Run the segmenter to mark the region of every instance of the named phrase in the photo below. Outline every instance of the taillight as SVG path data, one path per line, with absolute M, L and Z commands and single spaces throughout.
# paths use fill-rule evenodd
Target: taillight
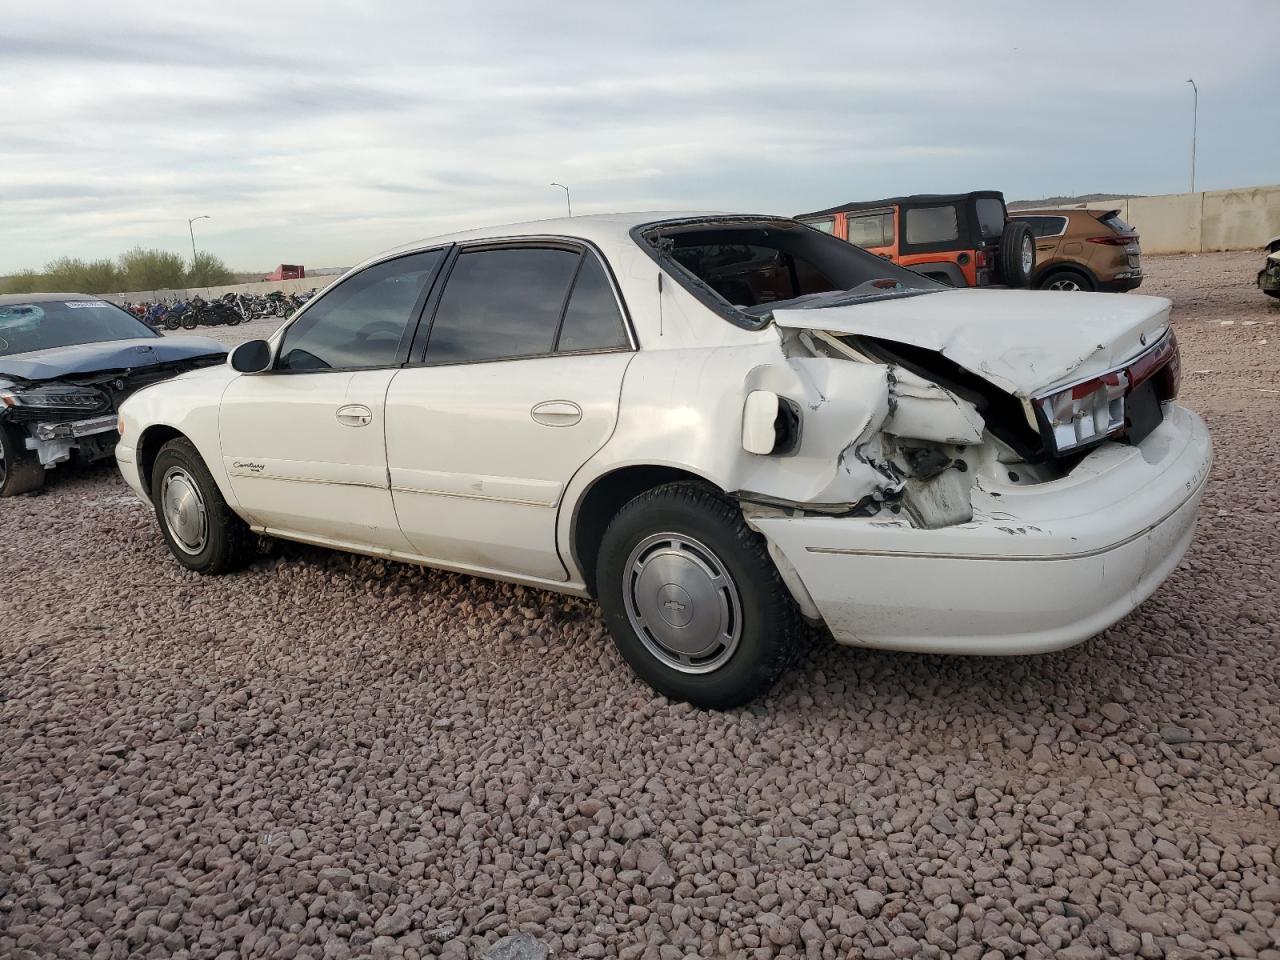
M 978 250 L 976 253 L 976 264 L 977 268 L 987 268 L 990 264 L 990 258 L 986 251 L 982 250 Z
M 1035 398 L 1033 402 L 1039 416 L 1052 438 L 1056 453 L 1061 455 L 1123 431 L 1125 424 L 1125 397 L 1142 384 L 1155 377 L 1157 400 L 1167 402 L 1176 398 L 1180 384 L 1180 354 L 1174 331 L 1170 330 L 1156 345 L 1126 366 L 1044 396 Z
M 1124 396 L 1129 386 L 1129 379 L 1125 371 L 1114 371 L 1035 400 L 1035 404 L 1051 434 L 1057 454 L 1062 454 L 1112 435 L 1124 428 Z
M 1134 237 L 1127 237 L 1113 234 L 1112 235 L 1087 238 L 1087 242 L 1103 245 L 1116 246 L 1126 246 L 1133 241 Z

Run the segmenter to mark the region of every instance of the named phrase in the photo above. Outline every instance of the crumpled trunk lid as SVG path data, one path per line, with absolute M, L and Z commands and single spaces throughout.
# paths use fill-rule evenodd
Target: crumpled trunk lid
M 868 337 L 934 351 L 1011 394 L 1026 399 L 1060 384 L 1089 378 L 1122 364 L 1158 340 L 1169 324 L 1170 301 L 1164 298 L 1130 295 L 977 289 L 948 291 L 832 307 L 774 309 L 773 320 L 780 327 Z

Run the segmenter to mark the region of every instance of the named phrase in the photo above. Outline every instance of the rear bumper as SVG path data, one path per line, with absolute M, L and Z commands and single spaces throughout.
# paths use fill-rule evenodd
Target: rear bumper
M 1138 447 L 1105 443 L 1064 479 L 1037 485 L 996 484 L 986 480 L 974 489 L 975 517 L 970 523 L 936 530 L 920 530 L 897 518 L 770 517 L 753 519 L 754 525 L 784 557 L 838 642 L 850 645 L 923 652 L 980 655 L 1032 654 L 1064 648 L 1101 632 L 1141 604 L 1174 569 L 1192 539 L 1196 513 L 1212 460 L 1210 437 L 1201 419 L 1183 407 L 1169 406 L 1163 423 Z
M 1099 281 L 1098 286 L 1099 290 L 1105 292 L 1126 292 L 1136 289 L 1142 285 L 1143 278 L 1140 274 L 1138 276 L 1118 279 Z

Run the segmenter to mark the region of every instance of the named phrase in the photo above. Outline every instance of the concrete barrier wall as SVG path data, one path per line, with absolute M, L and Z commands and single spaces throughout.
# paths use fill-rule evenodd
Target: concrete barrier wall
M 198 288 L 139 291 L 99 295 L 104 299 L 120 304 L 181 300 L 185 300 L 197 295 L 206 300 L 212 300 L 227 293 L 256 294 L 278 291 L 285 293 L 302 293 L 313 289 L 322 290 L 340 277 L 339 273 L 291 280 L 273 281 L 263 281 L 251 283 Z
M 1081 205 L 1093 209 L 1118 209 L 1122 218 L 1134 226 L 1141 238 L 1143 253 L 1157 254 L 1258 249 L 1280 234 L 1280 185 L 1249 188 L 1099 201 Z

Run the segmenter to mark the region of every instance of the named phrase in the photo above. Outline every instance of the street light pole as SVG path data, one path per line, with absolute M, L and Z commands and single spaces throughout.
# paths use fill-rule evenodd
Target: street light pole
M 1198 88 L 1193 79 L 1188 78 L 1187 82 L 1191 84 L 1193 88 L 1193 132 L 1191 152 L 1191 181 L 1190 192 L 1195 193 L 1196 142 L 1197 136 L 1198 114 Z
M 558 182 L 552 182 L 549 186 L 558 187 L 564 190 L 566 195 L 566 202 L 568 210 L 568 216 L 572 218 L 572 210 L 570 198 L 570 192 L 568 187 Z
M 194 221 L 205 219 L 213 219 L 207 214 L 188 219 L 189 233 L 191 238 L 192 252 L 192 268 L 195 269 L 196 249 L 194 238 L 193 225 Z

